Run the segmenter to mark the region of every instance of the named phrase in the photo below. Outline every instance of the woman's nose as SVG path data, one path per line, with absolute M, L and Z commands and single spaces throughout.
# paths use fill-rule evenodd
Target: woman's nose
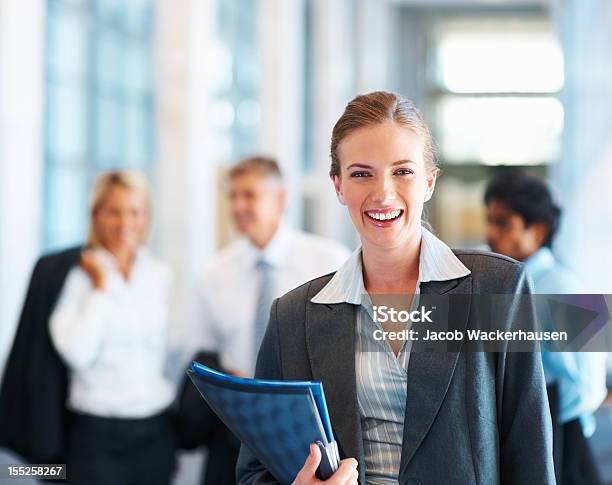
M 123 212 L 119 215 L 119 223 L 120 227 L 124 228 L 129 227 L 132 223 L 133 225 L 134 218 L 131 213 Z
M 382 176 L 378 178 L 375 187 L 373 196 L 375 200 L 379 201 L 383 201 L 394 198 L 395 192 L 395 188 L 393 182 L 392 177 L 388 176 Z

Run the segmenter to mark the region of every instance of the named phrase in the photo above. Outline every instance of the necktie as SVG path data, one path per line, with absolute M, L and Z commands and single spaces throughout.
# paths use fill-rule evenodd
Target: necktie
M 273 299 L 272 288 L 272 268 L 270 264 L 263 259 L 259 259 L 256 264 L 256 270 L 258 274 L 259 284 L 255 313 L 254 343 L 254 361 L 256 360 L 260 346 L 266 330 L 269 318 L 270 308 Z

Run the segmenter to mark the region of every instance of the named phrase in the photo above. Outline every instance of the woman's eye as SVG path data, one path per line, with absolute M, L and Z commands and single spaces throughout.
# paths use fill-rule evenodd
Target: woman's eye
M 357 178 L 368 177 L 371 175 L 368 172 L 364 171 L 356 171 L 351 173 L 351 177 Z
M 414 174 L 414 171 L 408 168 L 403 168 L 396 170 L 395 174 L 398 175 L 410 175 Z

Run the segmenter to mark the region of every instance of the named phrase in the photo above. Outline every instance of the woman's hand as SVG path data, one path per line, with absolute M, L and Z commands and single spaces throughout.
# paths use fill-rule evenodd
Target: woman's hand
M 350 458 L 342 460 L 338 469 L 327 481 L 321 481 L 316 478 L 315 474 L 321 460 L 321 453 L 319 449 L 315 444 L 310 444 L 310 452 L 302 468 L 291 485 L 308 485 L 322 483 L 333 485 L 356 485 L 358 482 L 357 460 Z
M 93 249 L 86 249 L 82 251 L 79 263 L 81 268 L 87 273 L 91 280 L 93 287 L 101 290 L 105 288 L 105 276 L 103 268 L 98 259 Z

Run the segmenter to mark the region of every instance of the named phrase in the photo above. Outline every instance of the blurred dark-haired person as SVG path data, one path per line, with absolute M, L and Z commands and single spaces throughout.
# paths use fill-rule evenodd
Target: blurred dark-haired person
M 537 178 L 517 171 L 500 174 L 490 181 L 486 189 L 484 198 L 487 212 L 487 240 L 492 250 L 524 262 L 533 281 L 536 294 L 573 294 L 583 292 L 577 278 L 554 257 L 552 250 L 552 244 L 560 222 L 561 212 L 546 184 Z M 553 423 L 555 469 L 558 482 L 563 485 L 576 484 L 595 485 L 601 482 L 587 439 L 595 431 L 595 421 L 593 413 L 602 403 L 607 393 L 605 381 L 605 354 L 582 352 L 545 352 L 542 357 L 549 393 Z
M 237 375 L 253 377 L 256 355 L 267 325 L 272 301 L 299 284 L 338 269 L 351 253 L 342 244 L 292 228 L 283 219 L 287 198 L 287 192 L 277 160 L 268 157 L 256 156 L 238 161 L 230 170 L 228 176 L 228 190 L 231 218 L 241 238 L 217 254 L 202 271 L 196 285 L 192 323 L 198 336 L 194 342 L 200 350 L 198 361 Z M 203 482 L 207 485 L 224 485 L 233 481 L 239 443 L 214 416 L 206 417 L 202 411 L 201 396 L 193 396 L 197 402 L 194 411 L 196 421 L 203 420 L 215 426 L 199 426 L 189 419 L 182 421 L 181 430 L 188 433 L 200 430 L 199 437 L 194 436 L 192 445 L 205 444 L 208 448 L 208 462 Z M 192 387 L 188 382 L 187 392 L 194 394 Z
M 174 465 L 174 437 L 168 410 L 175 394 L 172 382 L 164 376 L 171 272 L 167 265 L 153 256 L 145 246 L 151 208 L 146 179 L 138 173 L 118 171 L 103 174 L 96 179 L 90 210 L 90 232 L 86 246 L 41 258 L 34 270 L 2 390 L 2 427 L 8 426 L 8 445 L 35 463 L 58 458 L 67 464 L 67 479 L 73 485 L 168 484 Z

